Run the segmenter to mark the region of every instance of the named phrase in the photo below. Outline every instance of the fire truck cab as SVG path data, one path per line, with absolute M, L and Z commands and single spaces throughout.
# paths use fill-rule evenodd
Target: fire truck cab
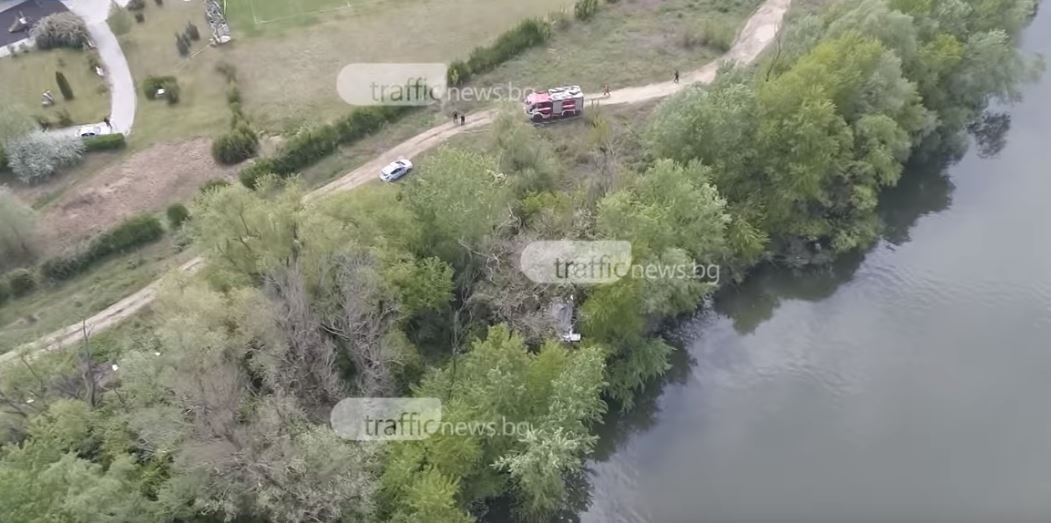
M 532 93 L 527 96 L 525 102 L 525 111 L 528 117 L 534 122 L 542 122 L 577 116 L 583 114 L 584 102 L 584 96 L 580 86 L 565 86 Z

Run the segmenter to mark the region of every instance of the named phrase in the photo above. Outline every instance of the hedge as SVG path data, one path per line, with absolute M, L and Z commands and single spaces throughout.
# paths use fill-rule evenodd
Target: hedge
M 271 173 L 285 177 L 313 164 L 331 154 L 341 145 L 351 144 L 371 134 L 387 123 L 395 120 L 413 108 L 409 106 L 374 106 L 356 109 L 336 122 L 304 130 L 289 139 L 273 157 L 261 159 L 240 172 L 240 180 L 247 187 L 254 188 L 259 178 L 266 174 Z
M 478 47 L 474 49 L 466 62 L 461 60 L 455 61 L 450 64 L 447 74 L 447 81 L 450 86 L 461 86 L 474 75 L 485 73 L 513 57 L 530 48 L 542 44 L 550 37 L 551 27 L 547 22 L 537 19 L 527 19 L 503 34 L 491 45 L 487 47 Z
M 126 139 L 124 134 L 119 133 L 112 134 L 84 137 L 83 140 L 86 152 L 93 152 L 119 149 L 126 147 Z
M 0 307 L 4 304 L 10 299 L 11 295 L 11 291 L 6 280 L 0 279 Z
M 96 237 L 84 251 L 48 259 L 41 266 L 41 272 L 47 277 L 53 280 L 64 280 L 73 277 L 109 256 L 127 251 L 153 242 L 163 237 L 164 229 L 160 221 L 153 215 L 141 215 L 127 220 L 108 232 Z

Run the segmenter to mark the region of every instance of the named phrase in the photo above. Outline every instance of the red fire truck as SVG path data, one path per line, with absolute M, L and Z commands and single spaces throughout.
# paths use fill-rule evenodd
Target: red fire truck
M 525 102 L 525 111 L 528 117 L 534 122 L 544 122 L 582 115 L 584 107 L 584 96 L 580 86 L 565 86 L 532 93 L 527 96 Z

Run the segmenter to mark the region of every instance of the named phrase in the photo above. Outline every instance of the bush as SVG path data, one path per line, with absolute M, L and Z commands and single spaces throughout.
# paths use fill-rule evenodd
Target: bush
M 56 115 L 57 121 L 58 126 L 63 127 L 68 127 L 73 126 L 74 122 L 71 116 L 67 110 L 64 109 L 59 111 Z
M 145 18 L 144 14 L 140 11 L 134 13 L 134 18 L 137 23 L 141 24 L 145 22 Z
M 6 303 L 11 297 L 11 292 L 10 288 L 5 280 L 0 280 L 0 306 Z
M 124 134 L 118 133 L 102 135 L 97 136 L 87 137 L 82 138 L 86 152 L 93 152 L 119 149 L 126 146 L 126 138 Z
M 184 205 L 176 203 L 168 207 L 166 214 L 171 229 L 177 229 L 190 218 L 190 214 L 188 210 Z
M 11 140 L 7 145 L 8 162 L 11 169 L 19 180 L 24 183 L 33 183 L 48 178 L 61 168 L 74 165 L 81 160 L 85 145 L 79 137 L 47 134 L 37 131 L 22 138 Z
M 300 132 L 287 141 L 277 154 L 271 158 L 260 160 L 240 172 L 241 183 L 253 189 L 256 182 L 262 175 L 273 173 L 285 177 L 313 164 L 334 152 L 338 146 L 353 143 L 374 132 L 387 123 L 395 120 L 413 108 L 407 106 L 376 106 L 356 109 L 333 124 L 315 127 Z
M 574 6 L 574 14 L 577 19 L 583 21 L 589 19 L 597 12 L 599 5 L 598 0 L 577 0 Z
M 225 180 L 221 179 L 212 179 L 203 184 L 199 189 L 200 193 L 204 194 L 208 193 L 212 191 L 220 190 L 230 186 L 230 183 Z
M 121 7 L 115 4 L 113 4 L 111 11 L 112 14 L 108 20 L 109 25 L 115 35 L 120 36 L 128 33 L 131 28 L 131 16 L 127 9 Z
M 233 112 L 240 113 L 241 93 L 236 83 L 231 82 L 227 87 L 225 93 L 227 102 L 232 106 L 234 104 L 238 104 L 237 109 Z M 232 111 L 233 107 L 231 107 Z
M 200 34 L 199 30 L 196 25 L 189 21 L 184 32 L 184 34 L 189 40 L 196 41 L 200 40 Z
M 74 100 L 74 94 L 68 81 L 64 75 L 61 71 L 56 71 L 55 76 L 56 82 L 60 91 L 63 96 L 64 100 Z
M 162 88 L 165 91 L 162 97 L 168 100 L 169 104 L 178 103 L 180 91 L 177 79 L 173 76 L 151 76 L 144 79 L 143 86 L 144 93 L 147 99 L 154 100 L 158 98 L 157 91 Z
M 181 94 L 181 89 L 174 79 L 169 83 L 165 84 L 164 88 L 166 93 L 164 95 L 169 105 L 173 105 L 179 102 Z
M 133 11 L 138 11 L 144 9 L 146 5 L 144 0 L 131 0 L 127 3 L 126 8 Z
M 147 99 L 153 100 L 157 98 L 157 93 L 158 89 L 162 89 L 167 84 L 171 82 L 178 82 L 174 76 L 148 76 L 143 82 L 143 90 Z
M 27 295 L 36 289 L 37 283 L 34 274 L 29 269 L 15 269 L 8 274 L 6 280 L 13 297 L 21 297 Z
M 154 242 L 163 236 L 164 230 L 159 220 L 153 215 L 142 215 L 125 221 L 112 230 L 97 237 L 81 252 L 52 258 L 41 264 L 41 272 L 47 277 L 53 280 L 63 280 L 71 278 L 109 256 L 120 253 Z
M 240 163 L 255 155 L 258 147 L 258 139 L 254 132 L 243 124 L 213 141 L 212 154 L 217 162 L 227 165 Z
M 449 66 L 447 79 L 450 86 L 459 86 L 469 80 L 471 76 L 488 72 L 500 64 L 517 55 L 525 50 L 545 42 L 550 36 L 551 28 L 547 22 L 536 19 L 527 19 L 508 31 L 502 34 L 491 46 L 475 48 L 466 62 L 460 61 L 455 61 Z
M 30 34 L 39 49 L 43 50 L 61 47 L 80 49 L 88 42 L 88 34 L 84 21 L 78 16 L 70 12 L 63 12 L 46 16 L 34 25 Z
M 735 36 L 734 30 L 730 26 L 720 25 L 709 20 L 703 27 L 703 37 L 700 39 L 702 44 L 713 48 L 722 52 L 726 52 L 732 47 Z
M 9 167 L 7 161 L 7 156 L 2 146 L 0 146 L 0 172 L 6 171 Z

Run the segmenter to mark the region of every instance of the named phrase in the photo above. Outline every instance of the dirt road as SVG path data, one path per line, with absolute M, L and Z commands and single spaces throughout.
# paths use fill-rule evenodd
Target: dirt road
M 749 19 L 731 48 L 723 57 L 695 71 L 683 74 L 679 84 L 669 81 L 613 91 L 610 96 L 588 95 L 589 99 L 598 100 L 605 105 L 643 102 L 672 95 L 692 83 L 710 83 L 722 63 L 729 61 L 742 64 L 752 62 L 775 39 L 792 0 L 767 0 Z M 314 191 L 307 196 L 308 201 L 333 192 L 352 189 L 375 179 L 380 168 L 398 158 L 412 158 L 463 132 L 480 128 L 492 122 L 496 112 L 491 110 L 473 114 L 465 126 L 455 125 L 451 122 L 428 130 L 392 148 L 373 160 L 338 179 Z M 153 302 L 160 282 L 154 283 L 88 319 L 60 330 L 37 341 L 0 355 L 0 364 L 17 357 L 18 352 L 29 352 L 33 356 L 63 348 L 79 341 L 83 326 L 91 333 L 100 332 L 135 314 Z M 188 274 L 196 272 L 205 262 L 198 256 L 177 269 Z

